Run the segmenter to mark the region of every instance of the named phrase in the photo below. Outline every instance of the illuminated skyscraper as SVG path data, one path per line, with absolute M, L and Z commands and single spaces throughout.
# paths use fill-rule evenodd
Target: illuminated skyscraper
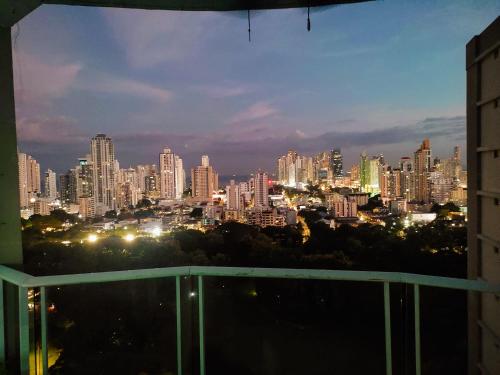
M 360 157 L 359 168 L 359 178 L 361 191 L 366 192 L 367 186 L 369 183 L 369 165 L 367 156 L 366 152 L 363 152 Z
M 165 199 L 176 199 L 175 188 L 176 187 L 175 180 L 175 156 L 173 152 L 169 148 L 165 148 L 162 153 L 159 154 L 159 165 L 160 187 L 160 198 Z
M 268 174 L 264 172 L 257 172 L 255 176 L 255 184 L 254 203 L 254 207 L 269 207 L 268 198 L 268 193 L 269 189 L 268 180 Z
M 234 180 L 230 180 L 230 184 L 226 186 L 226 208 L 229 210 L 240 210 L 240 185 L 236 184 Z
M 33 198 L 40 193 L 40 166 L 38 162 L 29 155 L 22 153 L 18 153 L 19 182 L 20 203 L 20 207 L 24 208 L 28 206 L 31 198 Z
M 44 189 L 45 197 L 52 199 L 50 200 L 54 200 L 58 197 L 57 196 L 56 173 L 54 172 L 50 169 L 49 169 L 45 172 L 44 179 Z
M 401 181 L 401 196 L 405 198 L 408 201 L 414 199 L 414 188 L 413 181 L 414 183 L 413 174 L 413 164 L 410 157 L 403 157 L 400 159 Z
M 430 184 L 429 179 L 431 170 L 432 156 L 429 139 L 425 139 L 418 150 L 414 154 L 414 167 L 415 195 L 415 199 L 426 203 L 430 202 Z
M 368 162 L 367 184 L 365 186 L 365 191 L 371 193 L 376 194 L 380 193 L 380 159 L 377 157 L 372 157 Z
M 104 134 L 97 134 L 91 141 L 91 155 L 93 179 L 93 196 L 95 200 L 95 210 L 97 215 L 102 215 L 109 210 L 115 209 L 116 192 L 115 191 L 115 153 L 112 139 Z
M 196 199 L 201 201 L 206 200 L 211 200 L 213 196 L 214 190 L 218 189 L 218 175 L 211 165 L 209 163 L 209 159 L 207 155 L 202 155 L 202 165 L 195 167 L 191 169 L 192 195 Z
M 179 156 L 175 155 L 175 195 L 176 199 L 182 199 L 183 193 L 185 189 L 186 182 L 185 181 L 185 171 L 183 167 L 183 161 Z
M 343 160 L 342 156 L 341 151 L 340 149 L 333 149 L 331 152 L 330 158 L 331 166 L 332 171 L 335 178 L 343 177 L 344 173 L 343 168 Z
M 90 155 L 88 155 L 84 158 L 78 158 L 78 164 L 76 168 L 77 179 L 76 186 L 76 192 L 77 198 L 87 198 L 92 197 L 94 193 L 93 180 L 93 170 L 92 163 Z

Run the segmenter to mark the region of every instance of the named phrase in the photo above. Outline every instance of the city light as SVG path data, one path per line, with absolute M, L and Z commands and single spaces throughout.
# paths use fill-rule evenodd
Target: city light
M 163 230 L 159 227 L 156 227 L 151 230 L 151 235 L 154 237 L 159 237 L 161 235 L 162 231 Z
M 133 234 L 129 233 L 130 234 L 126 234 L 124 238 L 125 241 L 130 242 L 134 241 L 135 240 L 135 236 Z
M 192 290 L 189 294 L 190 299 L 191 298 L 194 298 L 196 295 L 197 294 L 193 291 Z
M 89 243 L 90 242 L 93 243 L 97 241 L 98 239 L 97 235 L 95 234 L 89 234 L 87 239 Z

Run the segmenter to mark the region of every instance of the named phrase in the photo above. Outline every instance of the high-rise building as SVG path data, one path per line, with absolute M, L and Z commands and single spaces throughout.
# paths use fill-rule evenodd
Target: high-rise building
M 402 186 L 402 173 L 400 169 L 398 168 L 394 168 L 391 170 L 389 187 L 390 197 L 393 198 L 399 198 L 404 196 L 404 194 Z
M 175 171 L 176 167 L 175 162 L 175 156 L 173 152 L 169 148 L 165 148 L 162 153 L 159 154 L 159 165 L 160 187 L 160 198 L 165 199 L 171 200 L 176 198 L 176 192 Z
M 78 164 L 75 169 L 77 178 L 76 185 L 76 194 L 77 198 L 86 197 L 84 198 L 92 197 L 94 193 L 93 180 L 93 169 L 90 155 L 88 155 L 84 158 L 78 158 Z
M 392 198 L 391 189 L 391 181 L 392 171 L 389 165 L 385 164 L 380 164 L 379 169 L 379 184 L 380 194 L 382 198 Z
M 40 179 L 40 166 L 38 162 L 29 155 L 19 152 L 18 155 L 19 181 L 20 207 L 23 208 L 28 207 L 31 199 L 35 197 L 41 192 L 40 187 L 41 186 Z
M 254 207 L 269 207 L 268 196 L 269 191 L 268 178 L 268 174 L 264 172 L 257 172 L 255 176 L 255 182 L 254 203 Z
M 369 180 L 370 176 L 368 158 L 366 152 L 363 152 L 360 157 L 359 168 L 359 175 L 360 187 L 362 192 L 366 192 L 367 191 L 367 187 L 369 184 Z
M 44 177 L 44 189 L 45 197 L 49 198 L 54 201 L 57 197 L 57 190 L 56 173 L 50 169 L 49 169 L 45 172 Z
M 426 203 L 430 202 L 430 186 L 429 175 L 431 171 L 432 155 L 429 139 L 425 139 L 421 145 L 418 150 L 414 154 L 414 175 L 413 175 L 415 183 L 415 199 L 422 202 Z
M 401 181 L 401 191 L 400 196 L 405 197 L 406 201 L 410 201 L 414 199 L 413 170 L 413 165 L 412 161 L 410 157 L 403 157 L 400 159 Z
M 380 173 L 379 169 L 380 167 L 380 159 L 377 157 L 373 157 L 365 162 L 367 166 L 365 172 L 365 187 L 363 191 L 371 193 L 376 194 L 380 193 L 380 181 L 379 183 Z
M 499 130 L 500 98 L 500 57 L 499 49 L 500 41 L 500 16 L 479 35 L 473 37 L 467 45 L 466 56 L 467 82 L 467 170 L 470 176 L 467 186 L 468 194 L 468 278 L 476 280 L 481 280 L 493 284 L 500 283 L 500 165 L 500 134 Z M 469 342 L 469 374 L 500 374 L 500 299 L 493 293 L 473 293 L 468 294 L 469 306 L 468 310 L 469 326 L 468 338 Z
M 240 197 L 240 185 L 236 184 L 234 180 L 230 180 L 230 184 L 226 186 L 226 208 L 229 210 L 234 210 L 239 211 L 240 209 L 240 202 L 241 204 Z
M 61 203 L 65 205 L 72 204 L 78 204 L 77 188 L 77 184 L 78 178 L 76 169 L 70 169 L 64 174 L 59 174 L 59 185 L 60 197 Z
M 356 165 L 353 165 L 348 173 L 350 180 L 350 186 L 353 188 L 359 188 L 360 186 L 360 168 L 359 164 L 354 164 Z
M 125 208 L 136 205 L 141 197 L 141 192 L 139 186 L 137 173 L 136 169 L 131 167 L 126 169 L 120 169 L 118 174 L 116 188 L 116 204 L 117 208 Z
M 149 175 L 145 177 L 145 195 L 150 198 L 155 198 L 159 197 L 159 187 L 158 176 L 156 172 L 156 170 L 151 170 Z
M 202 155 L 202 165 L 195 167 L 191 169 L 192 197 L 198 200 L 203 201 L 208 201 L 212 199 L 214 191 L 218 188 L 218 174 L 209 163 L 209 157 L 206 155 Z
M 334 178 L 336 178 L 343 177 L 344 173 L 343 168 L 343 160 L 342 156 L 341 151 L 340 149 L 333 149 L 330 156 L 331 168 L 332 169 Z
M 430 197 L 432 202 L 443 204 L 449 201 L 451 197 L 451 192 L 454 185 L 453 178 L 447 177 L 441 172 L 438 171 L 434 171 L 429 173 L 430 191 Z
M 183 167 L 183 161 L 179 156 L 175 155 L 175 195 L 176 199 L 182 199 L 186 184 L 185 179 L 185 171 Z
M 462 171 L 461 156 L 460 145 L 459 147 L 458 145 L 454 147 L 453 157 L 452 157 L 454 169 L 454 173 L 453 178 L 460 180 L 460 175 Z
M 95 205 L 95 211 L 97 215 L 103 215 L 106 211 L 111 210 L 116 208 L 115 174 L 116 174 L 115 152 L 112 139 L 104 134 L 98 134 L 91 139 L 91 154 L 93 181 L 93 194 Z
M 280 183 L 286 186 L 291 186 L 295 187 L 297 180 L 297 159 L 299 156 L 294 150 L 289 150 L 286 155 L 281 156 L 278 160 L 278 179 Z

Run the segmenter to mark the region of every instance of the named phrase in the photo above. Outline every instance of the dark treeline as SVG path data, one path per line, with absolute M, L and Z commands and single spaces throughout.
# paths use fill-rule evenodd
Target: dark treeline
M 121 237 L 110 235 L 94 243 L 73 243 L 68 246 L 60 243 L 66 239 L 73 239 L 73 232 L 79 231 L 78 226 L 68 231 L 42 235 L 37 229 L 24 230 L 25 271 L 38 275 L 89 272 L 189 265 L 313 268 L 393 271 L 460 277 L 466 277 L 466 227 L 451 227 L 444 222 L 436 221 L 425 226 L 403 229 L 398 219 L 388 219 L 386 226 L 363 224 L 357 227 L 343 226 L 335 230 L 311 217 L 305 217 L 310 232 L 309 237 L 305 242 L 301 225 L 295 226 L 260 228 L 234 222 L 225 223 L 210 231 L 184 230 L 174 232 L 159 239 L 140 237 L 131 243 L 126 243 Z

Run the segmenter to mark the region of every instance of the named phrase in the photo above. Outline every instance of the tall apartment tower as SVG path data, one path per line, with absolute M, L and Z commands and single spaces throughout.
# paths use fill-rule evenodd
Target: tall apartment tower
M 413 170 L 413 165 L 412 161 L 410 157 L 405 156 L 400 159 L 400 164 L 399 164 L 401 172 L 401 191 L 400 195 L 406 199 L 406 201 L 410 201 L 414 199 Z
M 481 279 L 491 283 L 500 283 L 500 127 L 500 17 L 499 17 L 480 34 L 471 39 L 466 49 L 467 91 L 467 165 L 468 175 L 468 278 L 473 279 Z M 500 374 L 500 296 L 486 293 L 470 293 L 468 310 L 469 316 L 469 375 Z
M 343 177 L 344 173 L 343 168 L 343 160 L 342 156 L 341 151 L 340 149 L 333 149 L 331 152 L 330 161 L 331 159 L 331 168 L 333 172 L 333 176 L 336 178 Z
M 94 196 L 95 204 L 95 210 L 97 215 L 102 215 L 109 210 L 115 209 L 116 192 L 115 191 L 115 154 L 112 139 L 104 134 L 98 134 L 91 139 L 91 154 Z
M 453 177 L 456 179 L 460 179 L 461 172 L 462 172 L 461 160 L 461 156 L 460 145 L 459 147 L 458 145 L 454 147 L 453 158 L 452 156 L 453 164 Z
M 429 178 L 431 170 L 432 162 L 432 154 L 429 139 L 425 139 L 421 145 L 418 150 L 414 154 L 414 169 L 415 197 L 416 201 L 422 201 L 426 203 L 430 202 L 430 191 Z
M 94 193 L 93 182 L 93 168 L 90 155 L 88 155 L 84 158 L 78 158 L 78 166 L 75 168 L 76 172 L 76 197 L 78 202 L 78 198 L 87 198 L 92 197 Z
M 255 176 L 255 182 L 254 203 L 254 207 L 269 207 L 268 198 L 268 193 L 269 189 L 268 182 L 268 174 L 264 172 L 257 172 Z
M 60 197 L 61 203 L 66 205 L 69 204 L 74 204 L 78 202 L 77 195 L 77 180 L 78 182 L 77 168 L 68 170 L 66 173 L 59 175 L 59 187 Z
M 58 197 L 57 196 L 56 173 L 50 169 L 49 169 L 45 172 L 44 179 L 44 188 L 45 196 L 50 199 L 54 200 Z
M 182 199 L 183 191 L 184 193 L 186 183 L 185 180 L 185 171 L 183 167 L 183 161 L 180 157 L 176 155 L 175 158 L 175 195 L 176 199 Z
M 234 180 L 230 180 L 230 184 L 226 186 L 226 208 L 229 210 L 239 210 L 240 208 L 240 185 L 236 184 Z
M 369 167 L 368 158 L 366 153 L 365 151 L 360 155 L 359 170 L 359 175 L 360 185 L 361 191 L 366 192 L 367 187 L 369 184 Z
M 159 170 L 160 180 L 160 198 L 167 199 L 171 200 L 176 198 L 176 194 L 175 171 L 176 166 L 174 153 L 169 148 L 165 148 L 162 153 L 159 154 L 159 164 L 160 172 Z
M 28 206 L 31 198 L 35 197 L 41 191 L 40 186 L 41 188 L 40 166 L 38 162 L 29 155 L 22 153 L 18 153 L 19 182 L 20 202 L 20 207 L 23 208 Z
M 209 163 L 209 159 L 207 155 L 203 155 L 201 165 L 191 169 L 192 196 L 198 200 L 207 200 L 207 201 L 212 199 L 214 190 L 218 189 L 218 174 Z

